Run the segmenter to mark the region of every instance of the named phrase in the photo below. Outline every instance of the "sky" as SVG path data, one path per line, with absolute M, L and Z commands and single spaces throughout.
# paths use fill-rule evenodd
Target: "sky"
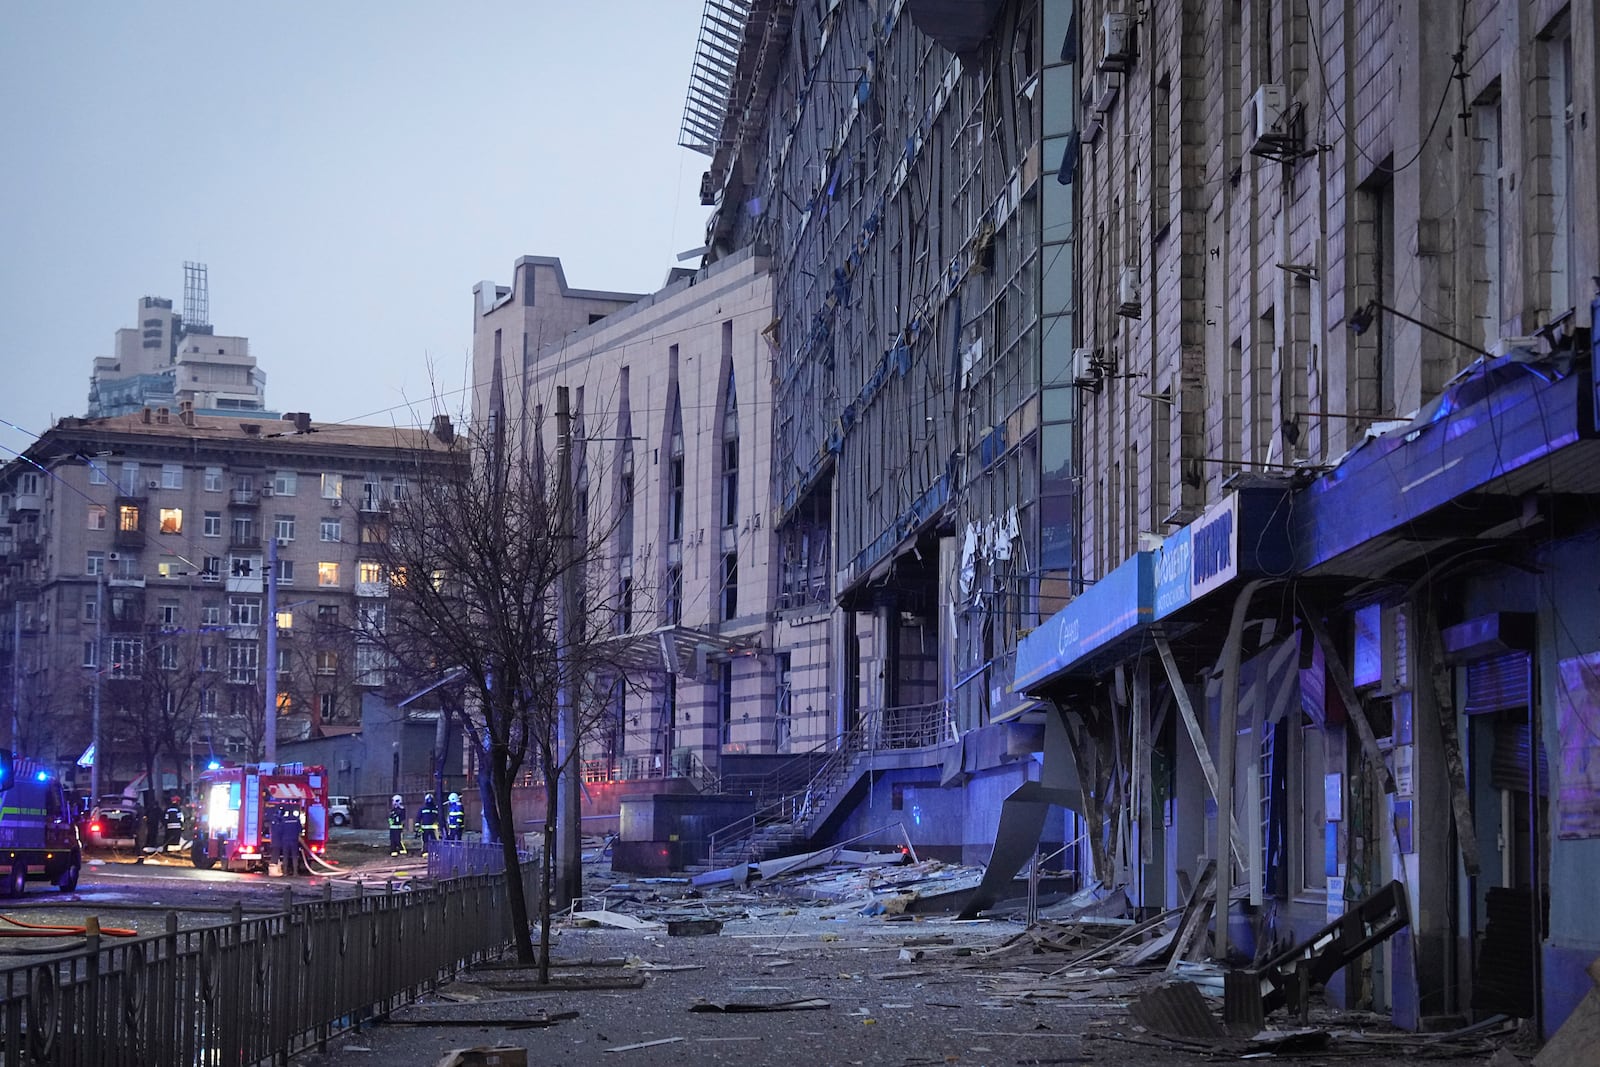
M 113 354 L 115 329 L 136 326 L 137 301 L 148 294 L 183 304 L 184 261 L 208 264 L 211 320 L 218 334 L 245 336 L 267 378 L 267 405 L 277 411 L 309 411 L 316 421 L 426 422 L 434 392 L 457 390 L 467 381 L 473 285 L 483 279 L 505 284 L 521 254 L 558 255 L 573 287 L 646 293 L 661 287 L 680 253 L 703 245 L 706 214 L 697 194 L 706 158 L 676 145 L 703 0 L 526 0 L 520 3 L 288 0 L 253 5 L 198 0 L 88 0 L 71 4 L 0 4 L 0 441 L 0 463 L 62 416 L 84 414 L 93 358 Z

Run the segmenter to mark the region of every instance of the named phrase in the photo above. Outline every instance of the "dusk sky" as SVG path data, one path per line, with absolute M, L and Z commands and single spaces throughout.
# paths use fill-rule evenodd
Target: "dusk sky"
M 660 288 L 679 253 L 702 245 L 706 213 L 696 194 L 706 159 L 676 145 L 703 0 L 598 0 L 510 4 L 394 2 L 94 2 L 5 5 L 0 21 L 0 419 L 38 433 L 60 416 L 84 414 L 93 357 L 112 354 L 116 328 L 134 326 L 140 296 L 169 296 L 181 310 L 185 259 L 209 265 L 211 320 L 219 334 L 245 335 L 266 376 L 269 408 L 308 411 L 319 421 L 407 422 L 428 417 L 432 388 L 459 390 L 466 381 L 473 285 L 483 278 L 506 283 L 520 254 L 558 255 L 575 287 L 644 292 Z M 0 463 L 27 446 L 29 436 L 0 423 Z

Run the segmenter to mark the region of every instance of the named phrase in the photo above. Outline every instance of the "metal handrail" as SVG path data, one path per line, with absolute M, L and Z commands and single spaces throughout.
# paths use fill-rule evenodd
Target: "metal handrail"
M 838 743 L 801 789 L 783 793 L 746 816 L 712 832 L 707 838 L 707 860 L 714 863 L 719 845 L 726 848 L 730 842 L 752 841 L 759 827 L 781 821 L 807 825 L 822 812 L 840 781 L 846 777 L 862 751 L 917 748 L 944 743 L 947 732 L 953 736 L 954 725 L 948 700 L 867 710 L 854 728 L 837 736 Z

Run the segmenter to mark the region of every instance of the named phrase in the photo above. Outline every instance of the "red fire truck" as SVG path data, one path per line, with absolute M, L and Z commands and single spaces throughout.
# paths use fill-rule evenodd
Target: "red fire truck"
M 265 869 L 271 853 L 271 819 L 279 809 L 293 809 L 302 819 L 304 845 L 317 855 L 325 851 L 327 836 L 327 777 L 324 767 L 293 763 L 213 767 L 199 775 L 194 787 L 195 832 L 191 848 L 193 865 L 204 870 L 220 863 L 225 870 Z

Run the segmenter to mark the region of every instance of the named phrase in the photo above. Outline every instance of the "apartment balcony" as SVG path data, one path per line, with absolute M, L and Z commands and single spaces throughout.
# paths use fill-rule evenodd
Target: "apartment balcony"
M 15 557 L 20 560 L 36 560 L 42 557 L 43 545 L 41 539 L 34 537 L 20 537 L 14 542 L 13 549 Z M 3 547 L 0 547 L 0 553 L 3 553 Z
M 238 554 L 258 554 L 262 552 L 262 538 L 253 534 L 236 533 L 229 536 L 228 548 L 230 552 Z
M 133 588 L 142 589 L 146 587 L 146 578 L 141 574 L 107 574 L 106 579 L 107 588 Z
M 390 587 L 388 581 L 375 581 L 367 582 L 358 580 L 354 586 L 354 594 L 358 597 L 389 597 Z
M 263 589 L 263 579 L 258 573 L 247 576 L 227 576 L 224 583 L 225 593 L 261 593 Z
M 124 528 L 119 525 L 114 531 L 112 542 L 115 547 L 136 550 L 145 548 L 146 538 L 142 525 L 135 525 L 131 528 Z
M 37 513 L 42 509 L 44 498 L 42 492 L 18 492 L 12 498 L 12 509 L 8 521 L 15 522 L 20 514 Z
M 234 489 L 230 491 L 229 502 L 230 506 L 236 508 L 258 508 L 260 504 L 260 495 L 255 489 Z

